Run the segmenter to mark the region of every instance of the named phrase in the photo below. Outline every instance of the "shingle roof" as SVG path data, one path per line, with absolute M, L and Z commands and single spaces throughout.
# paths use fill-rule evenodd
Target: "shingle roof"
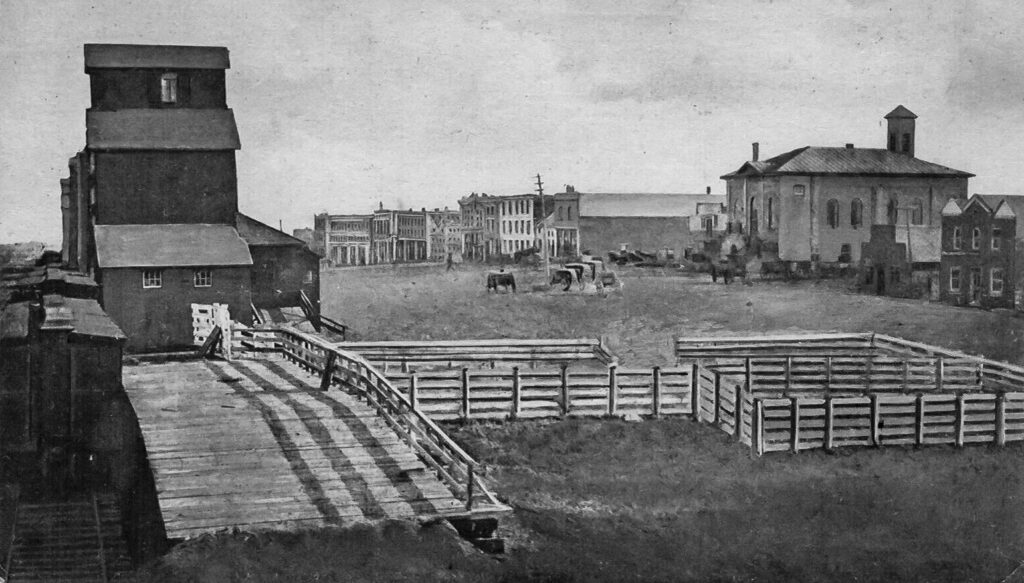
M 696 203 L 710 202 L 715 203 L 725 203 L 725 197 L 721 195 L 654 193 L 579 193 L 579 217 L 679 217 L 696 215 Z
M 95 150 L 240 150 L 240 142 L 232 110 L 228 109 L 128 109 L 116 111 L 87 111 L 86 117 L 87 133 L 87 148 Z
M 125 340 L 126 336 L 104 311 L 95 300 L 63 297 L 59 295 L 47 295 L 43 297 L 44 320 L 38 324 L 41 330 L 66 330 L 75 335 L 108 338 L 118 340 Z M 21 301 L 6 305 L 0 313 L 0 340 L 17 341 L 27 338 L 32 321 L 31 312 L 32 301 Z
M 252 265 L 252 259 L 247 246 L 233 226 L 227 225 L 197 224 L 156 224 L 152 225 L 96 225 L 95 232 L 98 263 L 100 268 L 205 266 L 243 266 Z
M 747 162 L 736 171 L 720 177 L 724 179 L 743 174 L 772 175 L 844 175 L 956 177 L 973 177 L 973 174 L 918 159 L 914 157 L 884 149 L 836 147 L 813 147 L 807 146 L 783 154 L 759 163 Z
M 306 242 L 282 232 L 241 213 L 236 214 L 236 228 L 239 234 L 246 243 L 251 246 L 289 246 L 304 247 Z
M 226 69 L 230 67 L 227 49 L 223 47 L 195 46 L 113 44 L 84 44 L 84 59 L 86 72 L 94 68 L 147 68 L 190 69 Z

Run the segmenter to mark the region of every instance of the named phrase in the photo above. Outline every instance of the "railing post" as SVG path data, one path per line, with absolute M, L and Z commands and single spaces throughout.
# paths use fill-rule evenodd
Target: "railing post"
M 561 408 L 563 417 L 569 414 L 571 407 L 570 402 L 569 379 L 569 374 L 567 368 L 567 364 L 562 364 L 560 371 Z
M 1005 446 L 1006 430 L 1005 423 L 1006 407 L 1004 391 L 1000 391 L 996 394 L 995 405 L 996 428 L 995 439 L 996 446 Z
M 655 418 L 659 417 L 661 413 L 661 370 L 659 366 L 655 366 L 652 370 L 652 413 Z
M 871 422 L 870 435 L 871 445 L 876 447 L 880 445 L 880 408 L 877 394 L 869 394 L 870 404 L 870 416 Z
M 608 416 L 614 416 L 617 414 L 617 366 L 614 362 L 608 365 Z
M 790 397 L 791 405 L 791 450 L 795 453 L 799 453 L 800 431 L 800 408 L 799 397 Z
M 471 415 L 470 400 L 469 369 L 463 366 L 461 373 L 461 387 L 462 391 L 461 398 L 461 410 L 463 421 L 469 421 Z
M 740 384 L 735 384 L 735 391 L 734 414 L 734 436 L 737 441 L 741 441 L 742 437 L 742 418 L 744 398 L 744 387 Z
M 412 410 L 417 411 L 419 410 L 418 397 L 418 388 L 417 375 L 416 371 L 411 371 L 409 378 L 409 398 Z
M 700 422 L 699 414 L 700 410 L 699 403 L 700 396 L 699 389 L 699 382 L 700 368 L 697 362 L 693 362 L 691 370 L 690 383 L 690 397 L 691 413 L 694 421 Z
M 333 379 L 333 374 L 336 363 L 337 353 L 330 351 L 327 355 L 325 362 L 320 385 L 320 390 L 326 393 L 329 389 Z
M 512 390 L 512 402 L 510 418 L 514 420 L 518 418 L 521 411 L 521 386 L 520 371 L 518 366 L 513 367 Z
M 473 500 L 475 494 L 474 489 L 475 468 L 473 464 L 468 464 L 467 471 L 467 496 L 466 507 L 467 511 L 472 510 Z
M 944 376 L 944 361 L 942 357 L 938 357 L 935 362 L 936 372 L 936 383 L 938 392 L 943 392 Z

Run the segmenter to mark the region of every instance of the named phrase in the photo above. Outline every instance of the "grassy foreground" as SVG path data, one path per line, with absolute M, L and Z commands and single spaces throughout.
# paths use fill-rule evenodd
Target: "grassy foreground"
M 573 420 L 449 426 L 453 436 L 487 467 L 490 482 L 515 511 L 498 529 L 509 547 L 506 556 L 490 557 L 475 551 L 442 524 L 421 528 L 399 523 L 292 534 L 225 534 L 183 544 L 139 574 L 140 580 L 220 582 L 225 581 L 874 581 L 983 582 L 1024 579 L 1024 448 L 949 447 L 864 449 L 769 455 L 758 459 L 718 430 L 679 418 L 631 423 L 619 420 Z M 625 294 L 602 297 L 559 293 L 485 294 L 482 271 L 464 268 L 449 274 L 436 266 L 327 271 L 323 278 L 324 312 L 348 323 L 363 339 L 607 336 L 625 365 L 658 364 L 672 361 L 671 337 L 680 334 L 822 330 L 883 332 L 1024 364 L 1024 320 L 1007 314 L 851 294 L 835 283 L 759 283 L 722 287 L 704 279 L 636 272 L 627 275 Z M 521 289 L 542 283 L 539 273 L 520 273 Z

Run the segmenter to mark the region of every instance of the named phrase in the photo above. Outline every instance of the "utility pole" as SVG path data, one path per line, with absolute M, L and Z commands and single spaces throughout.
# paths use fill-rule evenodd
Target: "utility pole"
M 542 197 L 543 197 L 543 184 L 541 180 L 541 175 L 538 173 L 536 176 L 537 193 Z
M 540 205 L 541 212 L 539 213 L 541 216 L 540 224 L 543 226 L 540 232 L 541 240 L 541 250 L 543 255 L 546 278 L 550 278 L 550 252 L 548 238 L 548 227 L 545 222 L 546 221 L 544 200 L 543 185 L 539 172 L 536 176 L 536 182 L 538 197 L 537 204 Z

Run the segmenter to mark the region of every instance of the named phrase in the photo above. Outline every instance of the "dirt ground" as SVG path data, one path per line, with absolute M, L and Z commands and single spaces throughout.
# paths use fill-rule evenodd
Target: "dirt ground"
M 1024 447 L 848 449 L 833 453 L 772 454 L 757 459 L 719 430 L 683 419 L 629 421 L 570 419 L 558 421 L 448 426 L 454 437 L 487 467 L 489 481 L 515 511 L 499 527 L 509 552 L 495 558 L 474 550 L 441 525 L 418 529 L 398 522 L 336 531 L 267 535 L 227 534 L 184 544 L 140 573 L 143 580 L 180 581 L 916 581 L 982 582 L 1024 579 Z M 351 326 L 364 339 L 606 336 L 625 365 L 671 363 L 671 337 L 683 334 L 801 331 L 878 331 L 1019 363 L 1024 362 L 1024 319 L 1008 314 L 846 293 L 844 282 L 712 284 L 705 278 L 637 271 L 626 273 L 624 294 L 605 297 L 557 292 L 486 294 L 482 270 L 463 267 L 452 273 L 435 266 L 337 270 L 323 273 L 323 311 Z M 517 272 L 520 291 L 529 291 L 543 282 L 539 273 Z

